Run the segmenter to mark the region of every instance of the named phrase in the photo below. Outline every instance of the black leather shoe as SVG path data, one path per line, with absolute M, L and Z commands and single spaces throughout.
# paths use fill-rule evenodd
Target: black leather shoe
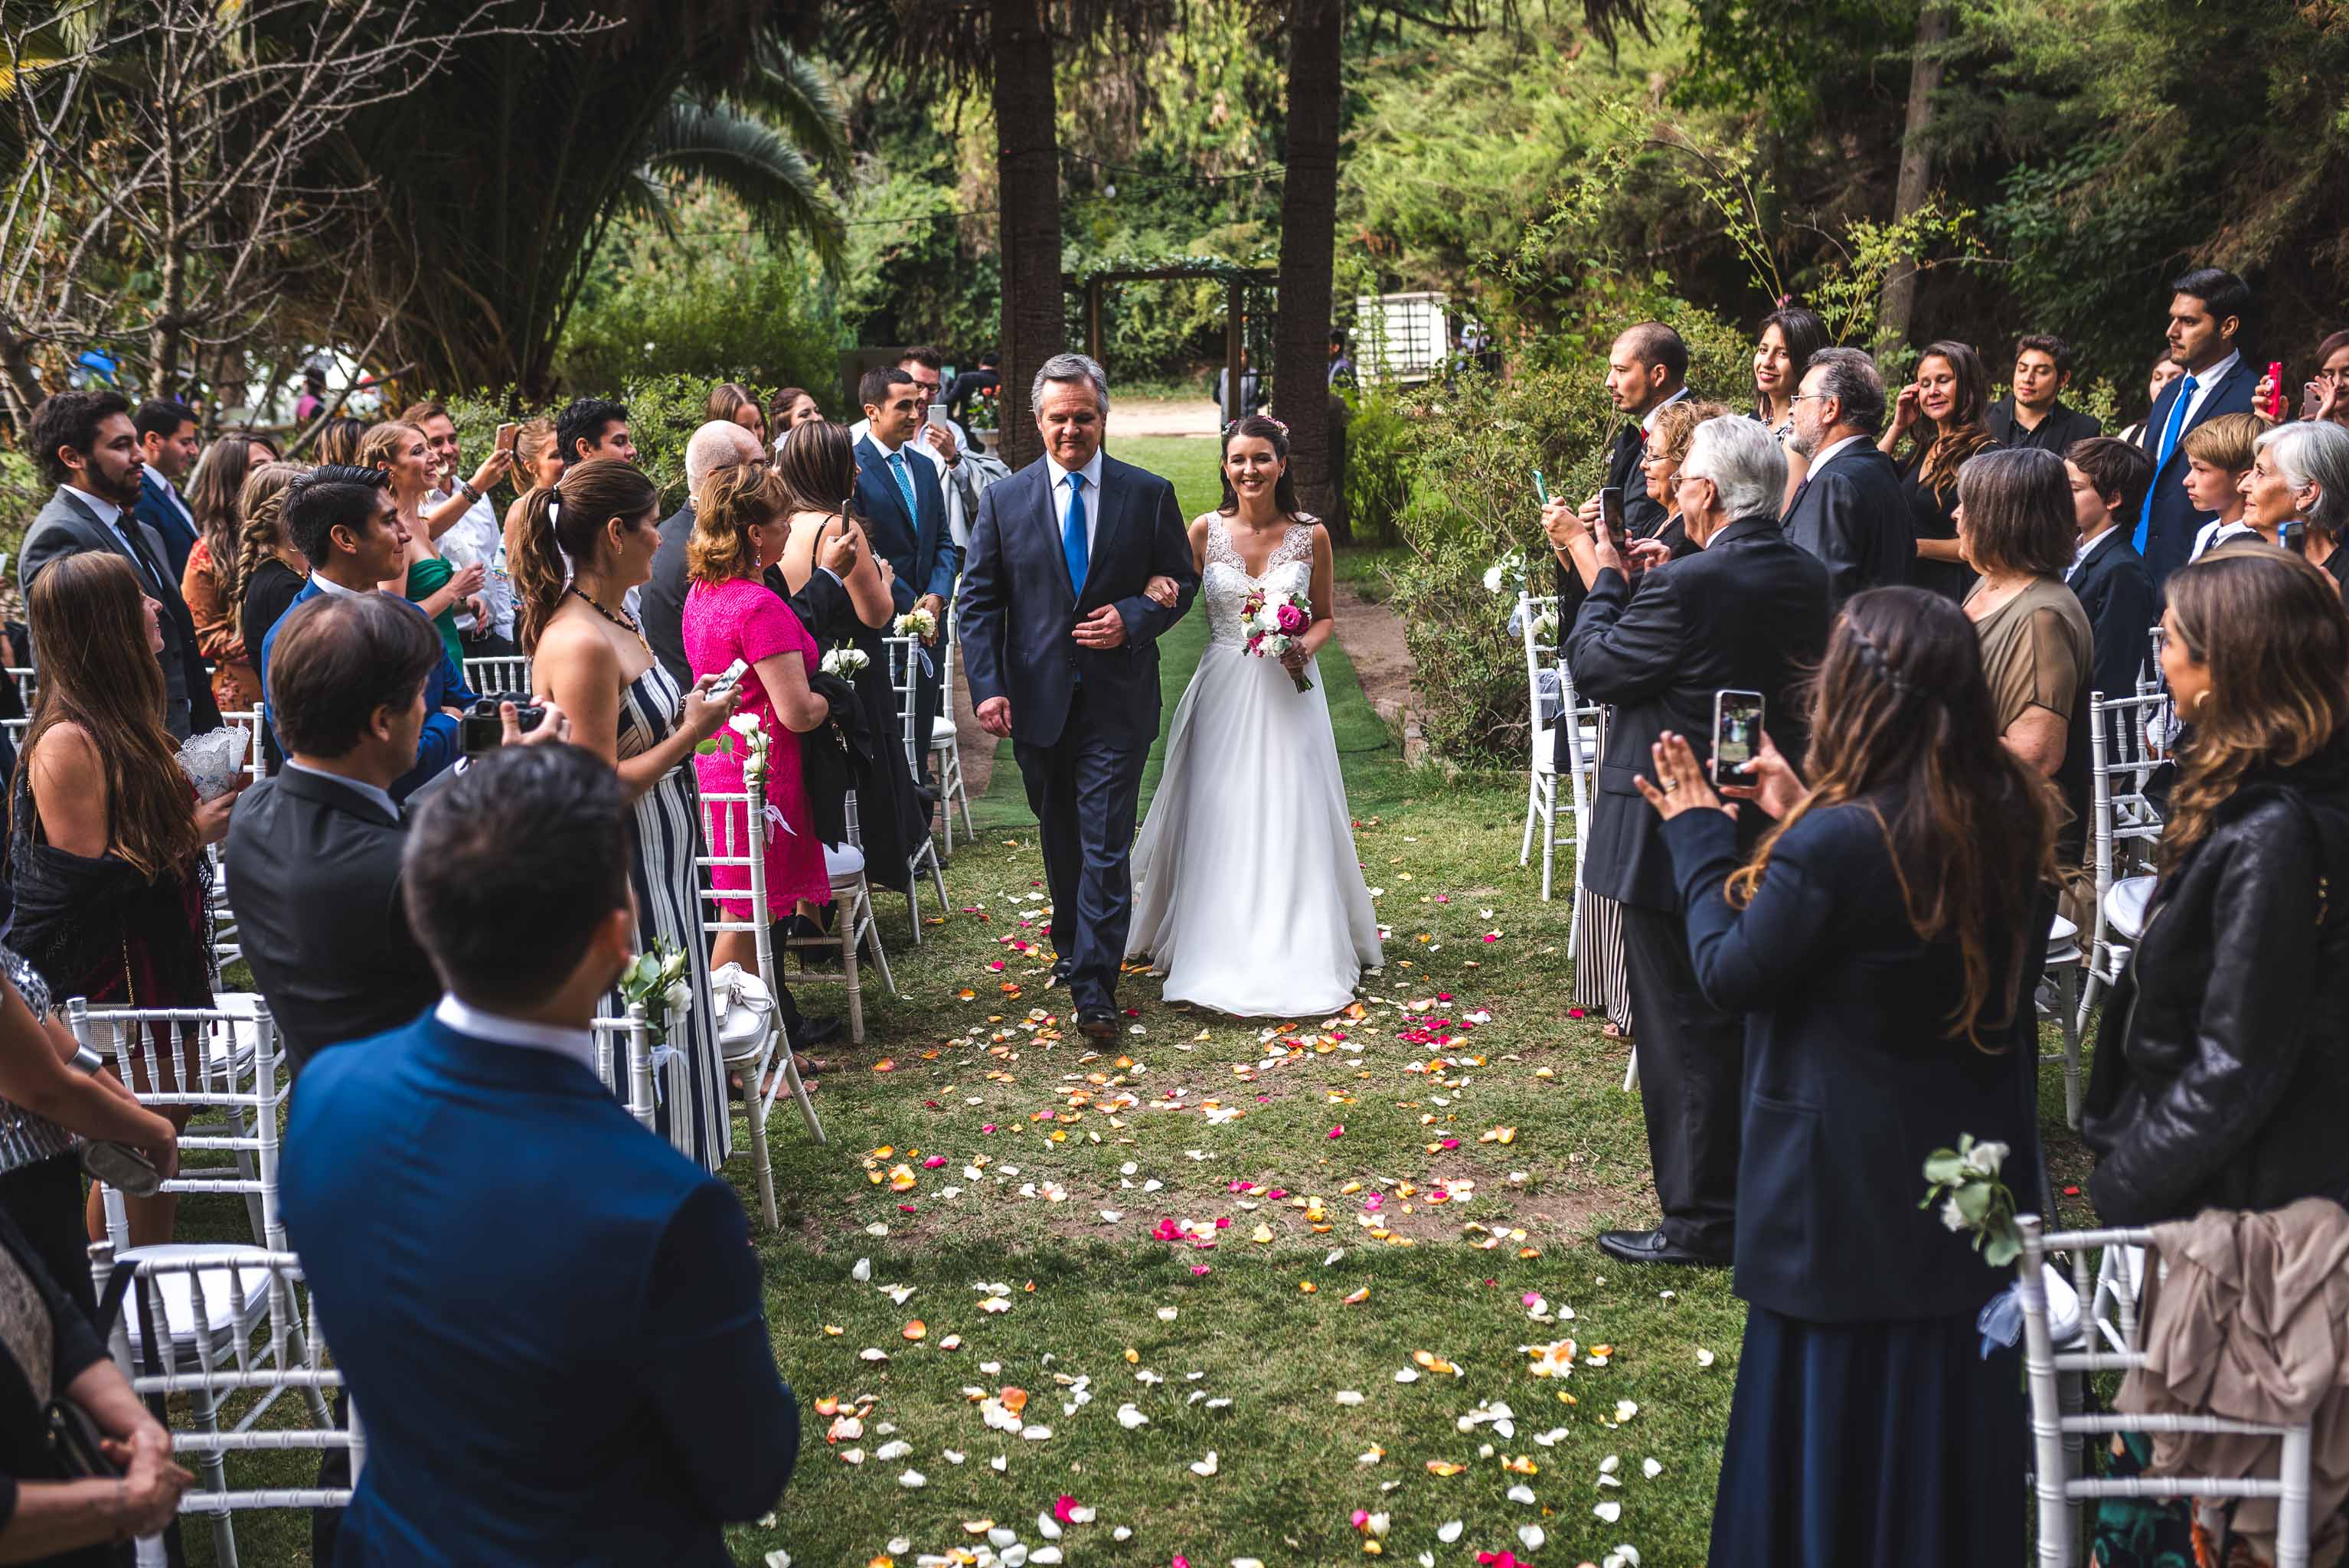
M 1695 1252 L 1672 1243 L 1661 1229 L 1643 1231 L 1603 1231 L 1598 1237 L 1598 1247 L 1609 1256 L 1629 1264 L 1713 1268 L 1730 1267 L 1730 1257 Z
M 1112 1009 L 1102 1007 L 1081 1009 L 1079 1018 L 1079 1030 L 1086 1039 L 1098 1043 L 1109 1043 L 1116 1038 L 1118 1025 L 1117 1016 Z
M 1070 982 L 1071 965 L 1070 960 L 1061 959 L 1052 964 L 1047 983 L 1047 987 L 1065 985 Z

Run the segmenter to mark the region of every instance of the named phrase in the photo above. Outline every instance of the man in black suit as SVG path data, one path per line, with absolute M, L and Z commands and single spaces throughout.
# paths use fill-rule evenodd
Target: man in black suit
M 1634 545 L 1636 554 L 1652 562 L 1633 588 L 1614 552 L 1585 530 L 1571 530 L 1566 549 L 1593 579 L 1588 597 L 1566 640 L 1578 693 L 1614 705 L 1582 878 L 1592 892 L 1618 901 L 1638 1040 L 1641 1095 L 1662 1221 L 1653 1231 L 1602 1233 L 1599 1247 L 1619 1260 L 1720 1266 L 1731 1262 L 1742 1105 L 1743 1019 L 1708 1003 L 1694 975 L 1677 882 L 1658 816 L 1639 796 L 1633 779 L 1651 769 L 1651 747 L 1666 729 L 1686 736 L 1700 759 L 1709 764 L 1716 692 L 1729 688 L 1763 694 L 1765 729 L 1779 751 L 1798 766 L 1808 736 L 1799 688 L 1827 643 L 1831 593 L 1827 568 L 1785 537 L 1774 515 L 1785 481 L 1785 461 L 1770 432 L 1756 421 L 1732 415 L 1700 425 L 1675 483 L 1681 514 L 1698 553 L 1670 562 L 1659 541 Z M 1740 840 L 1749 849 L 1763 825 L 1752 812 L 1740 815 Z
M 2064 455 L 2075 442 L 2101 435 L 2101 426 L 2094 417 L 2068 407 L 2060 398 L 2072 376 L 2072 350 L 2066 343 L 2052 335 L 2035 334 L 2021 337 L 2016 351 L 2012 392 L 1989 407 L 1984 424 L 2000 445 L 2010 448 L 2031 448 Z
M 1876 444 L 1886 409 L 1883 381 L 1871 357 L 1860 350 L 1833 346 L 1813 354 L 1793 405 L 1790 446 L 1811 465 L 1783 515 L 1787 537 L 1827 565 L 1835 604 L 1867 588 L 1907 583 L 1917 550 L 1911 517 L 1894 463 Z
M 2260 373 L 2242 358 L 2237 342 L 2251 306 L 2251 291 L 2235 273 L 2202 267 L 2174 280 L 2167 335 L 2170 358 L 2187 371 L 2162 389 L 2142 429 L 2139 441 L 2154 460 L 2154 474 L 2132 535 L 2133 546 L 2144 559 L 2158 593 L 2168 575 L 2189 559 L 2196 533 L 2216 514 L 2197 509 L 2180 483 L 2187 461 L 2181 447 L 2185 434 L 2220 414 L 2251 412 Z
M 1109 400 L 1102 367 L 1081 354 L 1051 357 L 1038 372 L 1031 397 L 1045 456 L 983 492 L 958 605 L 962 655 L 978 719 L 991 735 L 1011 738 L 1041 842 L 1052 906 L 1051 932 L 1084 1036 L 1100 1043 L 1116 1038 L 1115 989 L 1131 920 L 1130 855 L 1143 765 L 1158 729 L 1161 703 L 1156 639 L 1185 612 L 1201 582 L 1173 486 L 1163 478 L 1108 458 L 1100 450 Z M 1178 584 L 1174 604 L 1160 604 L 1144 592 L 1156 574 Z
M 704 423 L 688 440 L 683 459 L 688 492 L 678 510 L 658 525 L 660 542 L 652 564 L 652 574 L 638 594 L 639 619 L 648 647 L 683 688 L 691 686 L 694 679 L 682 641 L 682 612 L 690 586 L 687 570 L 688 546 L 695 521 L 694 495 L 712 474 L 748 462 L 767 460 L 757 437 L 730 419 Z
M 1611 345 L 1605 385 L 1610 402 L 1626 421 L 1610 440 L 1604 484 L 1621 490 L 1627 536 L 1632 540 L 1650 539 L 1669 519 L 1670 510 L 1650 499 L 1640 464 L 1656 414 L 1668 403 L 1691 396 L 1684 381 L 1689 358 L 1685 343 L 1674 329 L 1659 322 L 1644 322 L 1624 330 Z M 1558 624 L 1571 625 L 1588 591 L 1583 580 L 1562 557 L 1558 562 L 1556 592 L 1560 601 Z M 1578 514 L 1584 531 L 1597 530 L 1602 500 L 1596 492 L 1582 503 Z
M 132 418 L 142 455 L 142 495 L 134 513 L 162 540 L 173 582 L 183 579 L 186 562 L 199 538 L 198 526 L 181 492 L 201 453 L 201 440 L 196 415 L 184 405 L 174 400 L 158 399 L 141 403 Z
M 413 767 L 425 716 L 425 684 L 437 672 L 443 651 L 429 622 L 388 594 L 361 593 L 315 598 L 289 611 L 275 634 L 270 683 L 273 719 L 290 755 L 281 773 L 251 786 L 238 804 L 225 845 L 228 897 L 256 985 L 284 1031 L 296 1070 L 321 1048 L 403 1027 L 436 1001 L 443 987 L 407 923 L 398 876 L 408 828 L 390 787 Z M 552 709 L 531 739 L 562 739 L 569 726 Z
M 161 604 L 162 662 L 167 695 L 166 727 L 176 739 L 218 728 L 222 722 L 190 615 L 162 540 L 133 514 L 144 493 L 144 462 L 127 400 L 113 391 L 66 391 L 43 400 L 27 423 L 26 444 L 57 489 L 25 536 L 18 556 L 19 590 L 28 593 L 36 577 L 52 560 L 86 551 L 111 551 L 130 562 L 145 593 Z
M 2081 538 L 2078 553 L 2065 578 L 2089 617 L 2094 637 L 2091 689 L 2112 698 L 2134 694 L 2139 675 L 2151 657 L 2149 632 L 2159 614 L 2158 600 L 2144 562 L 2130 544 L 2126 521 L 2138 515 L 2152 472 L 2152 458 L 2133 443 L 2099 436 L 2075 443 L 2064 456 Z

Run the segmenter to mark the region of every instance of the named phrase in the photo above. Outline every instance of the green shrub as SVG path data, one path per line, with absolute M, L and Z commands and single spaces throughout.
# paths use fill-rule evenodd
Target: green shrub
M 1346 429 L 1346 462 L 1344 475 L 1346 513 L 1356 542 L 1374 536 L 1382 543 L 1395 543 L 1400 515 L 1409 499 L 1412 427 L 1402 399 L 1391 392 L 1367 387 L 1349 394 L 1350 417 Z
M 0 549 L 13 560 L 30 524 L 55 488 L 43 480 L 32 459 L 20 451 L 0 448 Z M 5 574 L 12 583 L 16 574 L 12 571 Z

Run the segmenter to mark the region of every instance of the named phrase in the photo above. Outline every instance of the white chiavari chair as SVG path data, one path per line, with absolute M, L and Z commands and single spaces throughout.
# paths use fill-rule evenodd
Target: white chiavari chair
M 2306 1568 L 2310 1559 L 2310 1514 L 2313 1437 L 2309 1424 L 2271 1425 L 2202 1414 L 2081 1413 L 2076 1380 L 2100 1372 L 2125 1372 L 2144 1366 L 2146 1355 L 2136 1347 L 2134 1298 L 2145 1267 L 2158 1266 L 2149 1229 L 2046 1232 L 2038 1214 L 2018 1216 L 2022 1252 L 2017 1262 L 2037 1498 L 2038 1562 L 2044 1568 L 2076 1568 L 2082 1553 L 2086 1501 L 2104 1497 L 2273 1498 L 2279 1501 L 2275 1568 Z M 2280 1443 L 2276 1478 L 2182 1476 L 2089 1477 L 2082 1474 L 2085 1439 L 2125 1430 L 2155 1433 L 2207 1433 L 2275 1438 Z M 2065 1336 L 2050 1320 L 2046 1262 L 2051 1252 L 2070 1251 L 2075 1279 L 2085 1285 L 2087 1249 L 2105 1249 L 2095 1292 L 2080 1291 L 2090 1305 L 2077 1332 Z M 2116 1340 L 2095 1309 L 2107 1294 L 2107 1268 L 2113 1295 L 2127 1303 L 2124 1329 Z M 2139 1249 L 2136 1261 L 2114 1265 L 2114 1254 Z
M 1533 596 L 1520 592 L 1515 620 L 1526 655 L 1530 709 L 1528 800 L 1520 854 L 1520 866 L 1530 862 L 1537 824 L 1541 834 L 1543 901 L 1552 898 L 1557 793 L 1556 726 L 1571 725 L 1576 740 L 1568 783 L 1571 813 L 1575 821 L 1576 885 L 1579 886 L 1582 847 L 1597 757 L 1599 709 L 1578 703 L 1558 649 L 1557 601 L 1554 596 Z M 1579 920 L 1570 919 L 1570 943 Z
M 533 692 L 532 661 L 523 655 L 466 658 L 462 663 L 462 671 L 467 686 L 477 694 L 483 696 Z
M 27 716 L 32 711 L 37 685 L 36 670 L 29 666 L 0 666 L 0 673 L 4 673 L 15 685 L 18 696 Z
M 744 789 L 734 793 L 702 791 L 705 852 L 696 857 L 704 938 L 712 939 L 724 933 L 747 933 L 752 936 L 758 980 L 771 1002 L 781 996 L 781 985 L 769 913 L 764 848 L 770 820 L 761 777 L 747 776 Z M 771 1229 L 780 1228 L 768 1141 L 768 1119 L 782 1088 L 789 1087 L 810 1135 L 820 1144 L 827 1140 L 777 1011 L 769 1010 L 764 1026 L 721 1032 L 720 1057 L 728 1071 L 742 1075 L 750 1148 L 764 1216 Z M 741 868 L 748 886 L 721 892 L 714 885 L 719 866 Z M 730 903 L 744 913 L 736 915 L 726 908 Z
M 959 808 L 967 840 L 976 842 L 968 789 L 963 772 L 956 717 L 956 690 L 958 654 L 958 637 L 951 613 L 947 615 L 939 655 L 941 676 L 940 713 L 934 718 L 927 748 L 938 779 L 941 820 L 947 854 L 952 853 L 954 812 Z
M 656 1090 L 652 1045 L 645 1006 L 632 1001 L 622 1016 L 599 1016 L 591 1021 L 598 1077 L 636 1119 L 651 1130 L 656 1125 Z
M 210 904 L 212 933 L 212 944 L 216 961 L 223 966 L 242 958 L 241 940 L 229 893 L 223 843 L 205 847 L 212 869 Z M 266 772 L 262 737 L 266 722 L 265 706 L 257 702 L 253 709 L 222 713 L 223 726 L 245 731 L 246 744 L 242 769 L 250 781 L 258 781 Z
M 2147 681 L 2133 695 L 2111 698 L 2092 693 L 2090 734 L 2092 771 L 2089 864 L 2094 879 L 2094 925 L 2085 956 L 2085 975 L 2075 1015 L 2075 1029 L 2083 1031 L 2099 993 L 2116 982 L 2140 934 L 2154 880 L 2148 867 L 2164 823 L 2145 790 L 2166 756 L 2174 714 L 2169 696 Z
M 801 958 L 797 979 L 837 983 L 844 985 L 851 1041 L 861 1044 L 864 1037 L 862 962 L 867 949 L 891 995 L 898 994 L 879 936 L 866 867 L 857 796 L 851 790 L 845 798 L 846 838 L 843 844 L 825 846 L 826 865 L 833 894 L 833 925 L 829 933 L 784 938 L 783 950 Z M 837 959 L 841 968 L 836 975 L 809 967 L 809 960 L 818 954 Z
M 926 787 L 926 748 L 917 735 L 920 657 L 916 653 L 917 640 L 910 636 L 893 636 L 884 639 L 889 664 L 889 678 L 901 718 L 902 741 L 916 783 Z M 926 830 L 907 865 L 905 889 L 908 903 L 909 925 L 916 946 L 922 944 L 919 886 L 926 871 L 934 882 L 943 917 L 947 906 L 947 895 L 935 842 Z

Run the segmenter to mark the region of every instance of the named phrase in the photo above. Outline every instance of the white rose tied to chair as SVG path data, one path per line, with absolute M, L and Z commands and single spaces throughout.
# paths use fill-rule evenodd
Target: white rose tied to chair
M 732 753 L 735 748 L 738 735 L 747 753 L 742 763 L 745 788 L 763 783 L 768 769 L 772 740 L 757 714 L 739 713 L 728 720 L 727 730 L 699 743 L 696 748 L 698 754 Z M 797 836 L 781 810 L 770 800 L 764 806 L 765 838 L 771 840 L 779 828 L 786 835 Z

